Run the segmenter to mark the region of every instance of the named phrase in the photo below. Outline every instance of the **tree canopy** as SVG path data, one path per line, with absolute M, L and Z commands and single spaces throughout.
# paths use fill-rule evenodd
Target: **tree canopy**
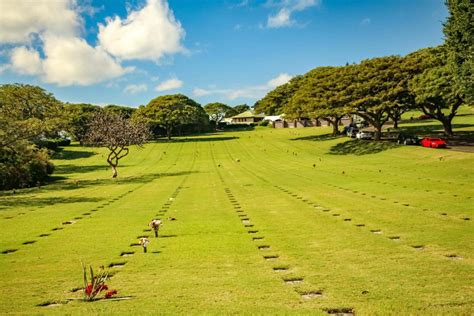
M 205 105 L 204 108 L 205 112 L 209 115 L 210 119 L 215 122 L 216 126 L 223 120 L 232 109 L 231 107 L 225 104 L 217 102 L 213 102 L 215 103 L 210 103 Z
M 287 83 L 279 86 L 274 89 L 268 93 L 265 97 L 260 100 L 256 102 L 254 107 L 256 113 L 264 113 L 267 115 L 274 115 L 283 114 L 284 108 L 289 102 L 294 93 L 298 90 L 303 79 L 303 76 L 296 76 Z
M 25 84 L 6 84 L 0 86 L 0 148 L 3 147 L 13 146 L 19 142 L 26 141 L 31 141 L 45 134 L 56 130 L 64 125 L 64 118 L 62 108 L 62 103 L 57 100 L 52 94 L 39 87 Z
M 440 121 L 443 125 L 445 134 L 449 136 L 453 136 L 452 125 L 452 120 L 455 116 L 459 107 L 463 104 L 462 89 L 459 85 L 454 84 L 455 76 L 453 72 L 453 68 L 448 65 L 446 56 L 447 52 L 443 49 L 439 49 L 430 51 L 430 55 L 427 56 L 431 66 L 426 68 L 422 73 L 414 77 L 410 82 L 410 87 L 414 94 L 417 107 L 430 117 Z
M 455 80 L 454 82 L 459 85 L 460 92 L 469 104 L 474 104 L 474 2 L 471 0 L 447 0 L 446 3 L 449 13 L 449 15 L 443 29 L 445 35 L 448 54 L 449 67 L 452 67 L 452 71 Z
M 121 115 L 116 113 L 104 111 L 100 111 L 95 113 L 91 120 L 89 129 L 85 139 L 88 144 L 101 147 L 106 147 L 109 151 L 107 158 L 107 162 L 112 169 L 112 177 L 114 178 L 118 176 L 117 167 L 120 159 L 121 159 L 129 154 L 129 146 L 136 145 L 140 146 L 144 144 L 149 137 L 149 129 L 144 121 L 126 119 Z
M 348 111 L 343 107 L 349 102 L 349 98 L 344 89 L 349 84 L 350 78 L 348 74 L 347 68 L 339 67 L 319 67 L 307 73 L 301 82 L 299 88 L 284 108 L 285 116 L 292 118 L 297 118 L 306 117 L 318 119 L 321 118 L 329 122 L 333 127 L 333 135 L 339 134 L 338 127 L 341 119 Z
M 66 103 L 64 107 L 66 113 L 67 119 L 67 123 L 66 128 L 74 140 L 78 141 L 82 145 L 83 145 L 85 137 L 89 129 L 89 125 L 94 115 L 102 110 L 100 107 L 95 105 L 82 103 L 80 104 L 72 104 Z
M 145 117 L 150 124 L 155 124 L 165 129 L 167 138 L 170 140 L 174 129 L 178 128 L 184 125 L 194 123 L 201 124 L 207 115 L 203 109 L 198 103 L 184 95 L 180 94 L 176 94 L 172 95 L 167 95 L 158 97 L 150 101 L 147 106 L 139 108 L 136 114 L 137 117 Z

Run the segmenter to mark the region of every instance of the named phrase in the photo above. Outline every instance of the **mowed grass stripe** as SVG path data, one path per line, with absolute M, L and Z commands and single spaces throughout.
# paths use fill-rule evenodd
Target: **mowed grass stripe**
M 382 184 L 384 175 L 377 175 L 379 168 L 401 163 L 413 147 L 398 148 L 360 157 L 326 154 L 330 147 L 344 140 L 314 142 L 290 139 L 318 134 L 320 129 L 303 129 L 293 136 L 286 130 L 258 129 L 252 132 L 226 133 L 227 141 L 220 136 L 191 137 L 182 142 L 148 144 L 143 151 L 129 157 L 117 182 L 106 192 L 100 192 L 106 185 L 89 185 L 72 190 L 58 187 L 53 195 L 62 198 L 83 190 L 87 197 L 104 197 L 103 208 L 84 219 L 13 253 L 0 255 L 0 269 L 7 272 L 0 277 L 0 312 L 79 314 L 88 313 L 127 314 L 146 311 L 175 314 L 320 314 L 325 309 L 333 310 L 354 309 L 356 314 L 465 314 L 472 310 L 472 248 L 468 245 L 470 221 L 456 221 L 455 212 L 467 212 L 469 204 L 454 196 L 442 203 L 460 202 L 446 218 L 439 218 L 431 211 L 420 211 L 431 215 L 424 219 L 407 211 L 412 205 L 425 203 L 410 195 L 410 207 L 400 206 L 384 208 L 391 203 L 371 198 L 368 194 L 383 196 L 388 188 L 395 190 L 388 198 L 401 196 L 411 186 L 417 191 L 418 164 L 426 163 L 429 171 L 436 167 L 436 154 L 424 161 L 422 155 L 416 155 L 399 176 L 389 178 L 390 184 L 404 178 L 402 188 Z M 58 307 L 38 307 L 34 305 L 49 300 L 60 300 L 76 295 L 67 291 L 81 285 L 80 259 L 95 266 L 126 262 L 125 266 L 110 268 L 119 272 L 108 282 L 110 286 L 119 290 L 119 295 L 132 295 L 129 301 L 85 303 L 74 302 Z M 139 248 L 129 246 L 140 235 L 149 234 L 147 224 L 164 204 L 170 204 L 164 217 L 173 216 L 177 221 L 166 221 L 160 233 L 164 238 L 152 238 L 147 255 Z M 94 156 L 60 163 L 82 165 L 84 171 L 70 176 L 94 181 L 101 172 L 93 167 L 101 159 Z M 466 169 L 472 158 L 464 153 L 453 153 L 447 162 L 452 173 Z M 271 145 L 273 140 L 280 146 L 301 144 L 301 150 L 295 158 Z M 236 210 L 243 210 L 253 227 L 247 228 Z M 265 238 L 254 241 L 248 229 L 254 229 Z M 227 186 L 241 209 L 236 209 L 226 193 Z M 273 261 L 265 261 L 262 255 L 267 252 L 280 257 Z M 82 210 L 83 203 L 65 203 L 75 211 Z M 34 194 L 40 199 L 51 193 L 44 188 Z M 361 158 L 371 172 L 356 169 Z M 322 171 L 312 167 L 313 161 L 320 157 Z M 130 172 L 142 179 L 125 182 Z M 448 249 L 462 258 L 443 256 Z M 470 177 L 454 175 L 452 181 L 458 182 Z M 290 269 L 277 272 L 272 268 L 284 265 Z M 400 241 L 389 240 L 393 233 L 402 236 Z M 284 280 L 299 279 L 304 282 L 286 284 Z M 116 201 L 129 187 L 135 190 Z M 313 202 L 323 205 L 329 212 L 314 207 Z M 436 183 L 433 188 L 441 192 L 444 184 Z M 310 300 L 297 293 L 314 293 Z M 358 194 L 350 194 L 342 188 L 357 190 Z M 423 243 L 422 236 L 437 243 Z M 132 251 L 134 255 L 121 257 L 122 253 Z M 381 228 L 382 235 L 370 232 Z M 463 166 L 456 169 L 455 158 Z M 369 182 L 373 172 L 377 182 Z M 165 145 L 167 154 L 160 160 Z M 15 205 L 9 212 L 19 212 Z M 270 249 L 257 249 L 268 244 Z M 338 173 L 345 168 L 346 176 Z M 465 196 L 468 189 L 458 193 Z M 29 216 L 35 220 L 34 210 Z M 431 201 L 426 205 L 437 205 Z
M 219 184 L 216 173 L 210 172 L 213 168 L 210 158 L 200 144 L 200 162 L 196 166 L 196 172 L 190 174 L 184 185 L 186 187 L 175 200 L 169 214 L 178 220 L 172 223 L 165 222 L 165 227 L 172 225 L 174 238 L 157 239 L 162 246 L 162 251 L 152 262 L 143 255 L 135 256 L 138 271 L 145 271 L 148 277 L 140 282 L 145 284 L 144 288 L 124 287 L 131 295 L 137 294 L 137 302 L 124 302 L 123 307 L 125 311 L 128 304 L 142 304 L 162 310 L 166 309 L 167 313 L 189 313 L 204 309 L 209 313 L 221 313 L 241 311 L 256 311 L 270 297 L 276 297 L 272 302 L 286 298 L 294 299 L 293 293 L 285 293 L 262 291 L 269 282 L 278 285 L 278 280 L 273 280 L 269 274 L 262 274 L 265 268 L 254 248 L 248 241 L 246 234 L 241 228 L 230 207 L 224 205 L 225 197 L 218 188 Z M 141 273 L 123 273 L 116 278 L 127 278 L 124 283 L 132 285 Z M 143 299 L 138 296 L 144 289 L 153 300 Z M 180 302 L 175 306 L 167 305 L 169 301 Z M 276 310 L 277 306 L 268 305 L 269 311 Z M 279 303 L 278 308 L 284 308 L 284 303 Z
M 51 188 L 47 187 L 36 192 L 25 193 L 13 198 L 9 197 L 9 202 L 11 209 L 17 204 L 28 204 L 28 209 L 24 211 L 26 215 L 5 221 L 0 221 L 2 229 L 2 240 L 0 243 L 0 247 L 12 247 L 24 238 L 34 238 L 54 228 L 59 226 L 66 221 L 73 220 L 77 217 L 82 217 L 84 213 L 90 213 L 91 210 L 97 210 L 97 206 L 102 206 L 106 203 L 114 203 L 113 199 L 128 193 L 130 181 L 122 179 L 115 181 L 109 179 L 100 185 L 97 185 L 95 178 L 100 174 L 96 173 L 93 174 L 87 173 L 88 178 L 83 179 L 82 183 L 88 183 L 77 186 L 73 183 L 68 183 L 64 184 L 60 183 L 51 185 L 58 187 L 67 187 L 66 191 L 58 195 L 53 195 L 54 191 Z M 139 158 L 142 154 L 146 157 L 150 154 L 151 150 L 147 150 L 142 152 L 137 152 Z M 127 188 L 123 188 L 122 183 L 127 183 Z M 140 175 L 140 170 L 145 167 L 139 167 L 137 171 Z M 34 225 L 32 225 L 32 217 L 34 217 Z M 37 195 L 41 195 L 41 198 L 36 198 Z M 99 160 L 97 156 L 95 160 Z M 24 228 L 28 226 L 28 230 Z M 100 187 L 99 191 L 96 189 Z
M 271 222 L 283 242 L 288 243 L 284 253 L 291 252 L 308 254 L 310 249 L 299 245 L 307 245 L 310 234 L 321 232 L 330 232 L 329 236 L 324 234 L 315 239 L 315 243 L 324 244 L 327 254 L 318 250 L 313 258 L 308 255 L 307 260 L 312 260 L 308 265 L 308 271 L 315 270 L 316 262 L 324 264 L 318 277 L 313 279 L 309 276 L 304 279 L 316 284 L 325 281 L 322 285 L 326 290 L 327 295 L 341 296 L 337 304 L 350 303 L 357 307 L 361 304 L 354 296 L 353 301 L 347 299 L 357 294 L 357 289 L 351 288 L 344 279 L 359 279 L 354 283 L 360 286 L 360 278 L 365 277 L 368 289 L 361 289 L 357 299 L 364 300 L 362 292 L 374 290 L 374 288 L 385 287 L 389 289 L 385 295 L 393 295 L 392 291 L 398 294 L 397 298 L 420 308 L 427 302 L 420 301 L 413 304 L 411 298 L 406 298 L 403 287 L 394 288 L 391 283 L 396 281 L 399 275 L 407 272 L 406 266 L 418 267 L 416 272 L 431 277 L 431 282 L 439 282 L 437 275 L 438 271 L 427 271 L 425 266 L 443 266 L 439 270 L 448 270 L 444 272 L 451 274 L 459 268 L 444 260 L 425 255 L 418 256 L 410 249 L 394 243 L 387 239 L 382 239 L 368 232 L 364 234 L 358 233 L 356 228 L 348 227 L 346 223 L 327 216 L 318 217 L 318 221 L 323 220 L 320 227 L 306 228 L 301 223 L 310 217 L 309 212 L 315 215 L 315 210 L 299 202 L 289 203 L 285 201 L 272 207 L 268 205 L 277 201 L 275 193 L 268 189 L 268 195 L 263 195 L 259 186 L 259 197 L 254 197 L 251 191 L 255 187 L 238 186 L 243 190 L 249 190 L 249 192 L 242 192 L 243 196 L 252 196 L 254 201 L 249 201 L 249 205 L 244 204 L 244 208 L 249 209 L 261 199 L 267 203 L 259 203 L 259 208 L 268 210 L 265 212 L 249 212 L 261 228 L 263 223 Z M 381 279 L 383 284 L 371 281 L 373 277 L 371 271 L 381 272 L 387 269 L 386 274 L 392 275 L 385 280 L 385 274 Z M 347 265 L 353 266 L 356 271 L 349 269 L 348 274 L 341 274 L 339 269 L 332 269 L 333 263 L 342 268 Z M 274 244 L 273 235 L 264 229 L 268 243 Z M 465 277 L 469 277 L 470 266 L 459 267 L 465 273 Z M 393 263 L 397 256 L 404 260 L 392 269 Z M 456 285 L 465 289 L 462 278 L 458 278 Z M 337 271 L 334 279 L 325 271 Z M 342 292 L 337 290 L 343 282 L 345 288 Z M 446 276 L 444 282 L 453 283 Z M 336 246 L 340 244 L 346 246 L 342 249 Z M 258 213 L 264 213 L 258 221 Z M 236 166 L 242 166 L 242 162 L 234 164 Z M 252 181 L 256 186 L 259 179 Z M 246 176 L 250 177 L 252 173 L 250 170 Z M 358 276 L 356 270 L 361 272 L 362 276 Z M 291 240 L 299 236 L 300 240 Z M 380 244 L 374 249 L 374 243 Z M 330 258 L 330 262 L 326 263 L 326 258 Z M 439 286 L 438 291 L 442 290 L 443 286 Z M 328 288 L 333 287 L 333 294 Z M 301 232 L 309 232 L 309 236 Z M 302 266 L 302 262 L 298 261 L 298 265 Z M 340 243 L 341 239 L 348 241 Z M 290 231 L 284 232 L 285 227 Z M 377 254 L 384 253 L 382 257 Z M 230 175 L 227 179 L 233 179 Z M 280 217 L 280 221 L 275 220 Z
M 334 206 L 337 210 L 356 220 L 372 223 L 376 226 L 383 225 L 388 236 L 404 234 L 408 238 L 407 241 L 416 244 L 430 244 L 432 251 L 438 255 L 443 256 L 452 252 L 459 252 L 470 260 L 468 253 L 472 253 L 472 249 L 466 249 L 465 247 L 472 247 L 472 237 L 465 233 L 465 229 L 473 224 L 460 219 L 440 226 L 436 223 L 441 220 L 445 223 L 445 218 L 429 216 L 420 211 L 416 211 L 385 201 L 380 201 L 376 203 L 351 192 L 339 193 L 333 188 L 314 191 L 312 184 L 316 181 L 319 188 L 325 185 L 323 176 L 318 176 L 318 170 L 314 171 L 312 179 L 306 174 L 298 174 L 288 170 L 285 177 L 294 177 L 297 181 L 289 183 L 308 183 L 305 187 L 291 187 L 303 196 L 311 197 L 315 195 L 327 206 Z M 241 166 L 253 164 L 250 169 L 254 175 L 258 175 L 259 171 L 252 170 L 264 170 L 265 177 L 270 178 L 279 164 L 264 158 L 264 162 L 258 169 L 255 165 L 256 158 L 247 151 L 253 146 L 242 147 L 242 153 L 247 153 L 249 158 L 242 157 Z M 447 233 L 453 238 L 438 238 Z M 275 175 L 272 179 L 278 179 L 279 175 Z M 342 205 L 348 205 L 348 207 L 341 208 Z M 312 171 L 308 167 L 308 174 Z M 280 160 L 280 165 L 285 163 Z M 396 211 L 397 216 L 391 211 Z M 355 198 L 350 195 L 355 195 Z
M 81 221 L 58 234 L 54 234 L 37 243 L 34 248 L 25 249 L 21 257 L 5 256 L 0 258 L 2 265 L 8 266 L 19 265 L 32 270 L 27 273 L 24 269 L 15 270 L 3 275 L 3 281 L 13 286 L 17 286 L 25 282 L 31 282 L 31 288 L 40 288 L 41 284 L 37 284 L 34 280 L 40 279 L 44 282 L 51 282 L 52 287 L 41 291 L 43 297 L 54 298 L 57 294 L 54 284 L 62 289 L 64 294 L 69 289 L 81 285 L 80 270 L 80 261 L 92 263 L 97 267 L 101 265 L 108 266 L 122 251 L 127 249 L 128 244 L 132 241 L 136 241 L 137 232 L 146 226 L 152 215 L 151 210 L 143 205 L 144 187 L 139 192 L 135 192 L 136 197 L 131 196 L 123 201 L 119 206 L 105 208 L 86 221 Z M 170 188 L 177 185 L 181 181 L 180 176 L 160 177 L 160 183 L 164 184 L 161 190 L 166 190 L 164 194 L 159 192 L 155 185 L 150 191 L 154 199 L 164 195 L 161 200 L 167 200 L 171 193 Z M 9 300 L 5 304 L 17 304 L 25 299 L 21 292 L 9 294 Z M 38 297 L 33 296 L 23 304 L 30 307 L 42 302 L 35 301 Z M 173 155 L 171 167 L 176 168 L 175 163 L 182 155 Z M 146 217 L 139 216 L 140 213 L 147 213 Z M 176 154 L 180 153 L 180 145 L 177 149 Z M 170 166 L 165 166 L 166 170 L 170 170 Z M 57 262 L 61 262 L 61 266 L 57 266 Z M 46 273 L 46 281 L 42 276 Z M 20 297 L 13 297 L 17 293 Z

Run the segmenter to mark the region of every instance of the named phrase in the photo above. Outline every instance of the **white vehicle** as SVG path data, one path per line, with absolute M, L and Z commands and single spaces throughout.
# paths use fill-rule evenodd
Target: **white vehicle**
M 360 131 L 356 134 L 356 138 L 359 139 L 373 139 L 374 137 L 374 133 L 372 132 L 364 131 Z

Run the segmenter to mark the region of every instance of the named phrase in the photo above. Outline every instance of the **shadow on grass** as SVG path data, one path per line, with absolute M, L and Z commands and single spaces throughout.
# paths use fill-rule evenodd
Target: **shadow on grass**
M 177 138 L 173 138 L 170 140 L 161 138 L 159 139 L 154 140 L 154 142 L 163 143 L 172 143 L 191 142 L 210 142 L 223 141 L 227 141 L 237 139 L 240 137 L 231 136 L 225 137 L 227 136 L 223 136 L 221 137 L 193 137 Z
M 34 208 L 37 207 L 41 207 L 59 204 L 82 203 L 88 202 L 92 202 L 96 203 L 102 201 L 102 198 L 75 197 L 50 197 L 46 198 L 24 197 L 26 196 L 19 197 L 12 194 L 7 195 L 0 196 L 0 210 L 4 209 L 8 209 L 14 207 L 30 207 Z
M 90 179 L 80 180 L 82 179 L 73 180 L 69 180 L 66 178 L 59 176 L 51 177 L 50 185 L 43 186 L 41 189 L 46 191 L 65 190 L 72 190 L 90 187 L 91 186 L 118 185 L 141 184 L 149 182 L 160 178 L 169 177 L 183 176 L 199 172 L 191 171 L 172 172 L 158 173 L 152 173 L 136 176 L 121 176 L 119 167 L 119 176 L 115 179 L 110 177 L 104 178 Z
M 333 140 L 338 138 L 342 136 L 334 136 L 331 134 L 326 134 L 322 135 L 315 135 L 300 137 L 294 138 L 289 140 L 297 141 L 299 140 L 310 141 L 322 141 Z
M 401 146 L 393 142 L 379 141 L 357 140 L 348 140 L 348 141 L 336 144 L 330 148 L 329 154 L 336 155 L 362 155 L 373 154 L 377 153 L 394 148 Z
M 444 136 L 444 132 L 442 124 L 434 124 L 424 125 L 416 125 L 410 126 L 402 125 L 397 131 L 413 134 L 420 136 Z M 467 136 L 474 137 L 474 132 L 470 131 L 456 131 L 456 129 L 470 128 L 474 127 L 474 124 L 453 124 L 452 127 L 454 131 L 454 138 L 465 137 Z
M 105 165 L 90 165 L 84 166 L 69 164 L 65 164 L 67 165 L 56 165 L 55 168 L 55 174 L 61 174 L 59 175 L 65 174 L 80 173 L 84 173 L 93 172 L 101 170 L 107 170 L 111 169 Z
M 69 160 L 88 158 L 96 154 L 95 152 L 89 151 L 83 151 L 73 150 L 72 148 L 76 146 L 72 145 L 66 147 L 60 148 L 60 150 L 54 154 L 54 159 Z

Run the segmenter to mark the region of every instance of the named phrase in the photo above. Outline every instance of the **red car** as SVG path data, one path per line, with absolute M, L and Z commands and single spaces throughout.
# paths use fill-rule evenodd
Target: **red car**
M 443 140 L 439 138 L 436 138 L 426 137 L 421 140 L 421 144 L 423 147 L 440 148 L 446 148 L 447 146 L 446 142 Z

